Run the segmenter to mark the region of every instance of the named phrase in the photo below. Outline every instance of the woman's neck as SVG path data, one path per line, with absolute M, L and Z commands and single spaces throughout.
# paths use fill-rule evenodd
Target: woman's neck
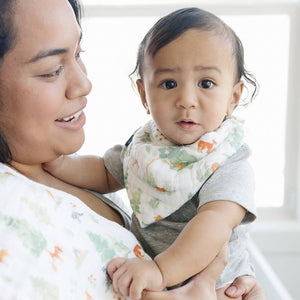
M 26 177 L 36 182 L 46 185 L 51 186 L 51 182 L 53 178 L 53 176 L 48 173 L 42 168 L 42 164 L 27 164 L 21 163 L 14 161 L 12 161 L 10 165 L 12 168 Z

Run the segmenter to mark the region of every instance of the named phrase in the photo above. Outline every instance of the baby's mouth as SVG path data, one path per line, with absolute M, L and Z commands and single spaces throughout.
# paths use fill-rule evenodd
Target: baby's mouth
M 200 125 L 199 124 L 193 121 L 189 120 L 182 120 L 177 122 L 178 126 L 179 126 L 183 129 L 187 130 L 191 130 L 196 128 Z
M 177 124 L 181 124 L 186 125 L 184 124 L 189 125 L 197 125 L 197 123 L 193 121 L 189 120 L 180 120 L 182 121 L 178 121 Z

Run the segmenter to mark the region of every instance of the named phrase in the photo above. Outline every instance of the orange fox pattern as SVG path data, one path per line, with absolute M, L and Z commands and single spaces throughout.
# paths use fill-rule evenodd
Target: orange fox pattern
M 143 255 L 141 250 L 142 250 L 141 246 L 140 246 L 137 244 L 134 248 L 134 250 L 133 250 L 137 258 L 142 258 L 145 256 Z
M 9 255 L 6 249 L 2 249 L 1 251 L 0 249 L 0 263 L 4 263 L 4 259 L 6 256 L 10 256 Z
M 211 152 L 213 147 L 216 143 L 215 139 L 214 141 L 213 139 L 212 143 L 207 142 L 200 140 L 198 144 L 198 146 L 197 151 L 203 153 L 206 149 L 206 153 L 210 153 Z

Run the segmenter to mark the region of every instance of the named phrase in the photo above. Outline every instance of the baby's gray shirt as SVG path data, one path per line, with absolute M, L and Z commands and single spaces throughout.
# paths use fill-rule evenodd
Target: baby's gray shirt
M 229 158 L 217 168 L 215 172 L 211 175 L 192 199 L 187 202 L 180 208 L 169 216 L 142 229 L 133 214 L 131 229 L 142 245 L 144 249 L 152 258 L 166 249 L 173 243 L 184 227 L 197 213 L 199 208 L 208 202 L 222 200 L 232 201 L 240 205 L 245 208 L 246 214 L 240 225 L 233 229 L 229 244 L 229 257 L 227 266 L 219 278 L 217 284 L 217 289 L 231 282 L 237 277 L 243 275 L 254 275 L 253 269 L 248 260 L 247 246 L 249 226 L 248 224 L 255 220 L 256 216 L 254 200 L 254 175 L 251 167 L 247 160 L 250 154 L 250 150 L 247 145 L 243 145 L 238 152 Z M 105 153 L 103 159 L 107 169 L 120 185 L 124 187 L 123 164 L 123 159 L 126 146 L 116 145 Z

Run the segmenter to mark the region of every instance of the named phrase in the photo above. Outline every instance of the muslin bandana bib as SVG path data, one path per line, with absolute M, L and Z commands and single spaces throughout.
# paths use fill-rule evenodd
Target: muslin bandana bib
M 174 212 L 193 197 L 212 173 L 217 169 L 220 164 L 235 153 L 243 145 L 244 131 L 242 121 L 234 117 L 227 117 L 222 123 L 220 127 L 214 131 L 204 134 L 199 140 L 192 144 L 184 146 L 174 144 L 165 138 L 160 132 L 152 120 L 147 123 L 140 129 L 135 134 L 124 156 L 124 172 L 125 184 L 133 211 L 140 223 L 140 227 L 145 227 L 168 216 Z

